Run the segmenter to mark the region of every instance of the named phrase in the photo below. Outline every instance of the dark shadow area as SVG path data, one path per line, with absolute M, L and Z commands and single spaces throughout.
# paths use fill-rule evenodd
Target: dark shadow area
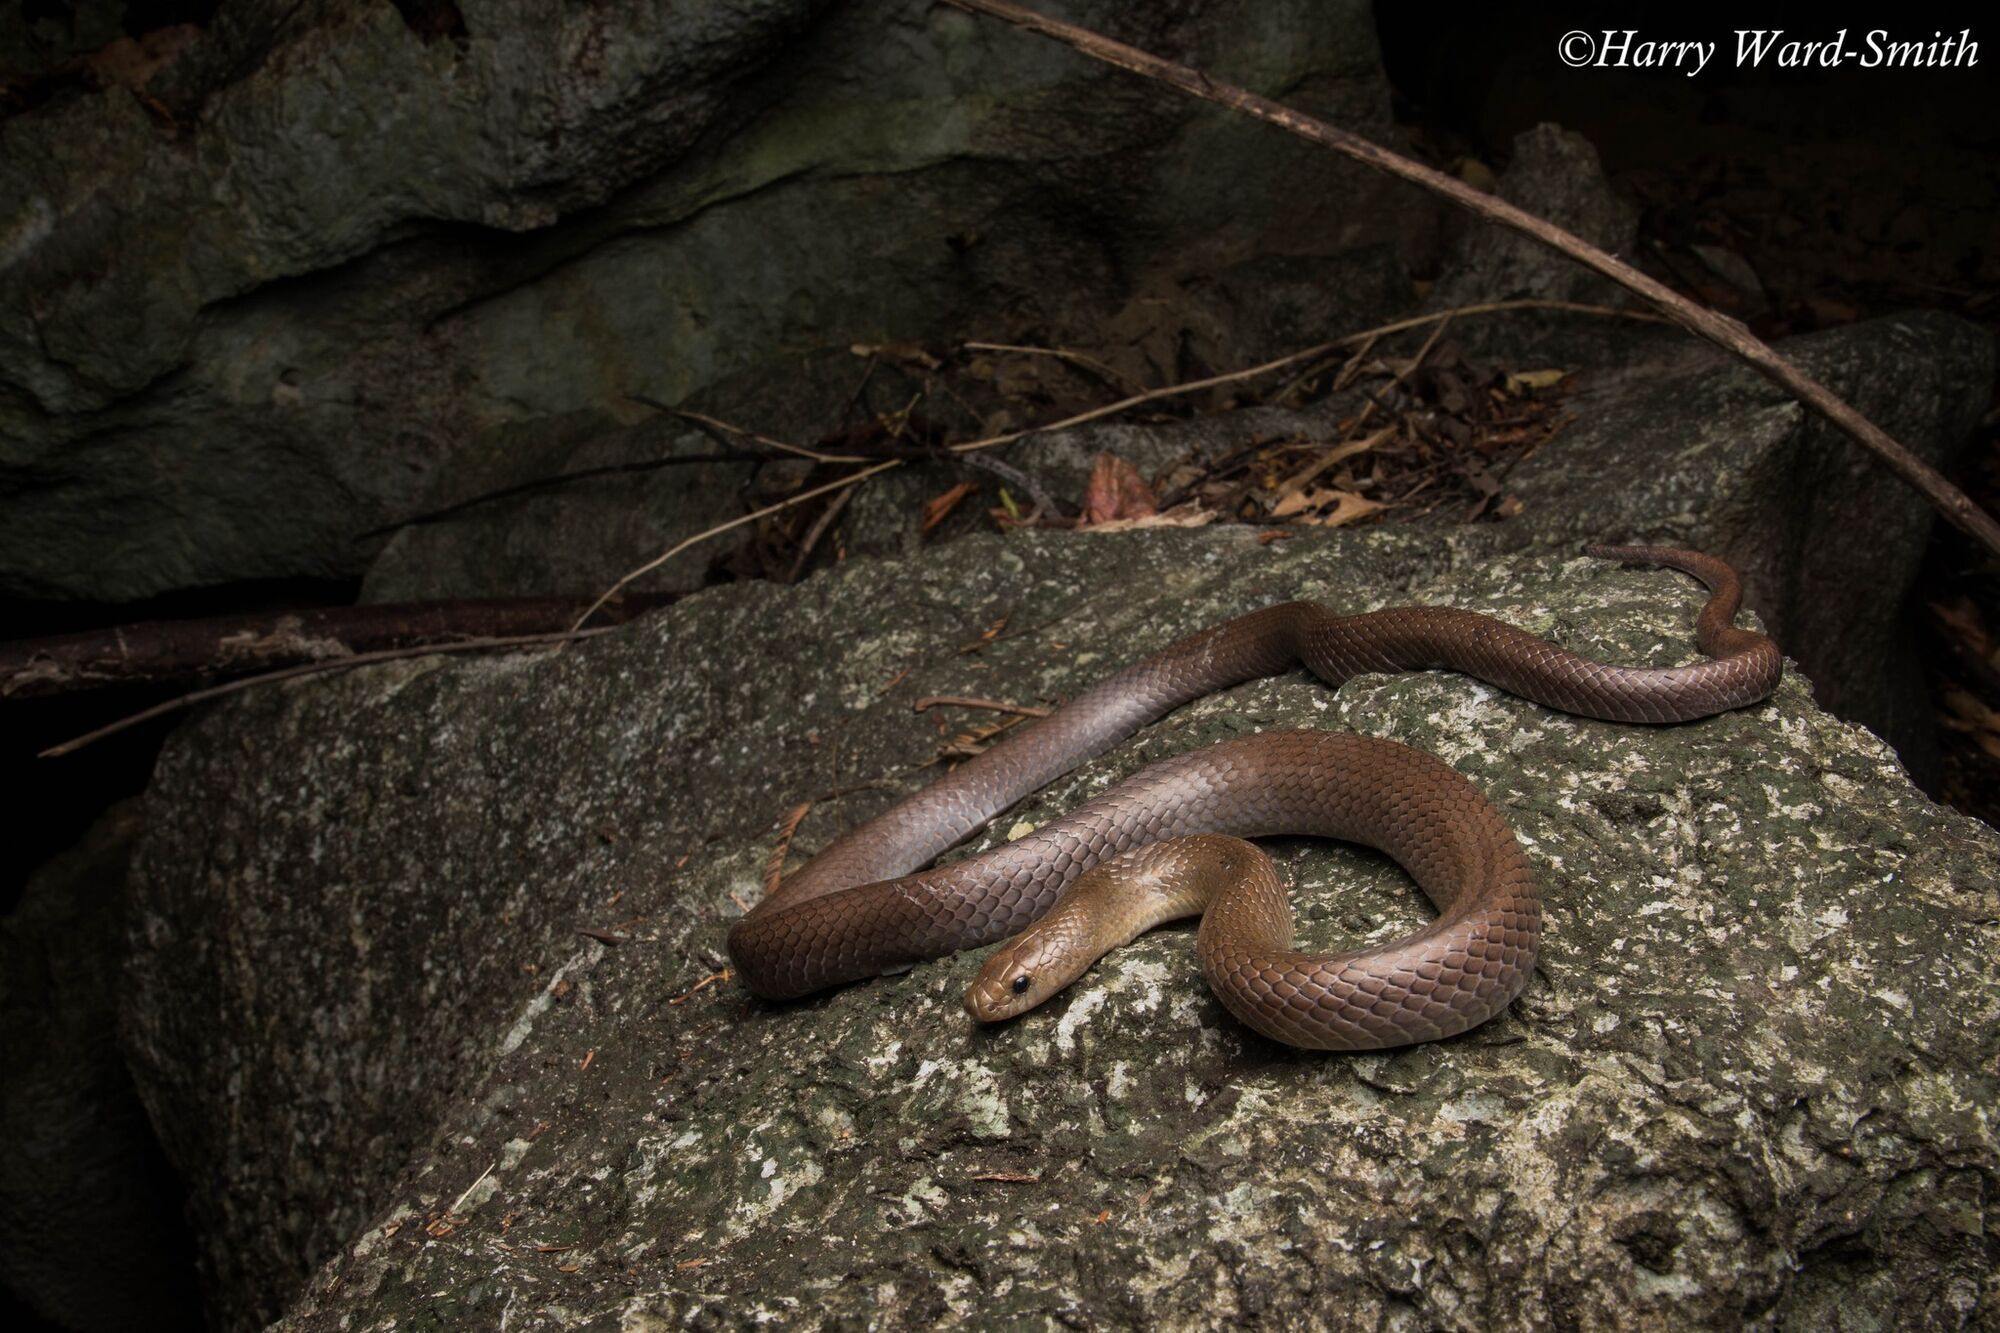
M 55 760 L 38 759 L 39 751 L 180 695 L 195 685 L 113 687 L 50 697 L 0 700 L 0 735 L 8 739 L 0 758 L 0 782 L 11 792 L 17 831 L 0 855 L 0 910 L 11 911 L 29 875 L 45 860 L 75 843 L 109 805 L 146 788 L 159 747 L 177 719 L 170 715 L 140 725 Z M 27 639 L 162 620 L 346 605 L 353 602 L 358 586 L 345 581 L 287 580 L 233 585 L 177 593 L 134 603 L 67 603 L 0 601 L 0 639 Z

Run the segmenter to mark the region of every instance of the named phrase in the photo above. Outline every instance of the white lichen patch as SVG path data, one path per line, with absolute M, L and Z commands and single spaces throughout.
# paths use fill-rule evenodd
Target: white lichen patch
M 998 1074 L 984 1063 L 968 1063 L 961 1068 L 958 1105 L 970 1122 L 973 1135 L 983 1140 L 1003 1139 L 1011 1134 L 1009 1111 L 1005 1098 L 1000 1094 Z
M 886 1210 L 885 1220 L 890 1226 L 907 1227 L 918 1226 L 947 1211 L 952 1203 L 949 1195 L 931 1176 L 918 1177 Z
M 1057 1050 L 1065 1057 L 1076 1052 L 1078 1033 L 1086 1030 L 1091 1018 L 1112 997 L 1109 987 L 1099 986 L 1082 992 L 1071 1001 L 1056 1024 L 1054 1039 Z
M 1440 1107 L 1438 1113 L 1441 1119 L 1456 1124 L 1479 1123 L 1498 1121 L 1508 1115 L 1508 1108 L 1502 1099 L 1490 1094 L 1479 1092 L 1469 1092 Z
M 549 1010 L 557 995 L 569 988 L 571 977 L 601 956 L 603 946 L 594 944 L 567 958 L 528 1003 L 500 1041 L 499 1048 L 502 1055 L 510 1054 L 521 1046 L 533 1031 L 537 1020 Z
M 726 1237 L 732 1240 L 741 1239 L 774 1216 L 798 1192 L 824 1179 L 826 1173 L 818 1159 L 808 1156 L 789 1163 L 781 1163 L 777 1155 L 753 1158 L 758 1185 L 745 1190 L 738 1196 L 728 1218 Z

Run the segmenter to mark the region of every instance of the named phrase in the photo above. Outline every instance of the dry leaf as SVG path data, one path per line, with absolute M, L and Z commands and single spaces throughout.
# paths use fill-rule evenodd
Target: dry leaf
M 1155 513 L 1127 519 L 1116 519 L 1078 529 L 1098 533 L 1119 532 L 1152 528 L 1180 528 L 1204 526 L 1214 522 L 1217 516 L 1213 511 L 1202 509 L 1198 504 L 1188 503 L 1162 513 Z
M 969 495 L 977 490 L 977 483 L 968 481 L 956 485 L 946 492 L 925 503 L 920 524 L 920 531 L 924 534 L 930 533 Z
M 1511 373 L 1506 376 L 1505 386 L 1508 393 L 1517 395 L 1525 391 L 1552 388 L 1568 378 L 1571 372 L 1558 369 L 1547 369 Z
M 1494 194 L 1498 193 L 1498 179 L 1491 167 L 1477 159 L 1468 157 L 1458 160 L 1452 171 L 1462 182 L 1483 193 Z
M 1333 499 L 1333 492 L 1322 488 L 1315 487 L 1295 491 L 1279 500 L 1269 512 L 1273 518 L 1290 518 L 1317 508 Z
M 896 341 L 877 344 L 856 343 L 849 348 L 853 355 L 865 358 L 874 357 L 894 363 L 909 366 L 913 365 L 926 370 L 936 370 L 944 363 L 920 344 L 906 341 Z
M 1337 527 L 1356 521 L 1382 509 L 1384 505 L 1351 492 L 1335 490 L 1320 493 L 1323 498 L 1330 498 L 1336 503 L 1332 512 L 1303 517 L 1299 521 L 1316 526 Z
M 1949 729 L 1971 735 L 1982 751 L 1990 757 L 2000 760 L 2000 714 L 1964 689 L 1948 688 L 1944 692 L 1944 700 L 1950 712 L 1939 720 Z
M 1338 445 L 1316 459 L 1304 469 L 1292 476 L 1275 488 L 1281 504 L 1342 461 L 1369 451 L 1395 436 L 1397 428 L 1392 426 L 1377 431 L 1365 437 Z
M 1978 609 L 1969 597 L 1959 596 L 1948 602 L 1933 602 L 1928 605 L 1937 619 L 1952 630 L 1959 639 L 1983 654 L 1988 637 Z
M 2000 716 L 1975 696 L 1960 688 L 1946 688 L 1943 699 L 1954 716 L 1943 719 L 1945 724 L 1955 730 L 1970 732 L 1981 730 L 2000 730 Z
M 1078 528 L 1093 528 L 1117 520 L 1132 520 L 1155 515 L 1158 510 L 1157 496 L 1132 464 L 1107 450 L 1097 455 L 1087 487 L 1084 505 L 1084 517 Z

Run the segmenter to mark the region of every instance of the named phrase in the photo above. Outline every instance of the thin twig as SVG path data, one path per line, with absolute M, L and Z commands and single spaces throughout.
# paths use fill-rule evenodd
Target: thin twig
M 410 515 L 356 534 L 353 541 L 360 542 L 395 533 L 407 528 L 434 524 L 468 511 L 506 500 L 568 486 L 573 483 L 611 476 L 645 473 L 683 466 L 756 461 L 756 456 L 739 452 L 718 454 L 685 454 L 625 463 L 596 466 L 558 473 L 481 493 L 444 506 Z
M 1295 392 L 1317 375 L 1325 370 L 1332 360 L 1330 355 L 1328 359 L 1308 364 L 1274 394 L 1265 399 L 1267 404 L 1283 406 Z M 1343 360 L 1350 361 L 1361 354 L 1356 351 Z
M 602 606 L 635 580 L 656 569 L 682 552 L 713 537 L 779 512 L 819 496 L 844 489 L 902 464 L 902 459 L 891 459 L 860 470 L 847 476 L 800 493 L 709 528 L 678 543 L 660 555 L 623 575 L 601 594 L 577 622 L 580 626 Z
M 775 891 L 784 877 L 784 867 L 794 835 L 806 816 L 813 807 L 814 802 L 808 801 L 794 806 L 779 822 L 779 833 L 766 862 L 763 886 L 766 896 Z
M 447 1215 L 456 1215 L 475 1189 L 490 1176 L 497 1165 L 497 1161 L 488 1166 L 481 1174 L 454 1202 L 446 1211 Z
M 376 604 L 126 624 L 100 630 L 0 643 L 0 699 L 21 698 L 116 684 L 161 683 L 199 676 L 214 678 L 273 670 L 308 661 L 343 660 L 359 652 L 552 632 L 568 624 L 583 604 L 582 598 L 538 597 Z M 671 594 L 630 596 L 601 612 L 605 623 L 619 623 L 674 599 Z
M 880 362 L 879 354 L 875 351 L 868 351 L 864 372 L 844 405 L 837 419 L 838 429 L 846 430 L 855 408 L 859 405 L 876 368 Z
M 1379 340 L 1371 336 L 1353 351 L 1330 387 L 1332 392 L 1338 393 L 1348 387 L 1360 373 L 1363 366 Z
M 1093 357 L 1066 349 L 1049 348 L 978 341 L 970 341 L 962 344 L 965 349 L 1049 357 L 1069 362 L 1091 371 L 1100 377 L 1120 388 L 1130 391 L 1134 387 L 1131 380 L 1106 363 Z
M 1390 152 L 1361 137 L 1199 72 L 1005 0 L 946 0 L 960 9 L 984 13 L 1067 45 L 1091 57 L 1275 125 L 1384 172 L 1423 186 L 1481 217 L 1527 235 L 1630 290 L 1680 326 L 1732 352 L 1882 459 L 1891 470 L 1923 494 L 1944 517 L 1995 555 L 2000 555 L 2000 525 L 1951 483 L 1894 438 L 1756 337 L 1740 322 L 1683 298 L 1666 286 L 1568 232 L 1443 173 Z
M 1273 490 L 1273 504 L 1282 501 L 1314 481 L 1339 463 L 1375 448 L 1395 435 L 1397 428 L 1392 425 L 1380 429 L 1364 437 L 1332 447 L 1307 467 L 1287 478 Z
M 913 711 L 921 713 L 936 706 L 968 707 L 1013 714 L 1025 717 L 1048 717 L 1051 710 L 1034 706 L 1012 704 L 983 698 L 962 696 L 923 696 L 912 703 Z
M 628 399 L 663 413 L 677 417 L 713 432 L 721 432 L 751 440 L 771 450 L 820 462 L 833 463 L 870 461 L 859 455 L 828 453 L 793 444 L 750 430 L 702 413 L 669 406 L 645 395 L 627 394 Z
M 39 752 L 38 758 L 56 758 L 152 719 L 215 698 L 288 679 L 388 661 L 457 652 L 497 650 L 564 643 L 608 633 L 614 626 L 539 634 L 496 637 L 360 653 L 339 659 L 306 663 L 284 669 L 238 679 L 185 694 L 127 716 L 92 731 Z
M 794 584 L 799 580 L 814 550 L 827 531 L 837 519 L 855 493 L 853 488 L 837 492 L 825 509 L 814 521 L 801 544 L 785 582 Z
M 1040 481 L 1024 470 L 995 457 L 975 453 L 959 455 L 952 461 L 989 472 L 1020 487 L 1036 507 L 1025 522 L 1032 523 L 1045 515 L 1055 519 L 1068 518 L 1063 507 Z

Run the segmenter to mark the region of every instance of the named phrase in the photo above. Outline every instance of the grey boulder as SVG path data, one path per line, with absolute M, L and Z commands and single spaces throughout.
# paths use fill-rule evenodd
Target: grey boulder
M 1112 957 L 1050 1006 L 998 1031 L 974 1030 L 958 1006 L 976 954 L 781 1007 L 752 1001 L 722 971 L 725 927 L 756 895 L 785 811 L 811 799 L 794 844 L 802 854 L 917 784 L 957 727 L 908 711 L 922 693 L 1037 700 L 1074 691 L 1180 634 L 1277 599 L 1308 596 L 1342 609 L 1436 601 L 1489 612 L 1599 659 L 1663 665 L 1687 660 L 1698 593 L 1685 578 L 1546 553 L 1492 556 L 1457 536 L 1311 532 L 1266 545 L 1246 529 L 968 539 L 918 562 L 857 561 L 792 589 L 753 584 L 710 592 L 555 658 L 401 664 L 242 698 L 178 733 L 161 762 L 135 881 L 140 927 L 125 1015 L 142 1094 L 188 1179 L 216 1305 L 235 1327 L 286 1310 L 285 1328 L 409 1324 L 616 1328 L 775 1319 L 804 1323 L 1489 1325 L 1976 1324 L 1991 1319 L 2000 842 L 1917 794 L 1880 741 L 1819 711 L 1794 673 L 1767 704 L 1679 728 L 1624 727 L 1563 717 L 1453 674 L 1361 677 L 1336 694 L 1297 673 L 1212 695 L 1001 815 L 976 847 L 1048 818 L 1151 760 L 1260 727 L 1337 726 L 1425 747 L 1467 775 L 1506 810 L 1544 882 L 1551 916 L 1537 978 L 1505 1015 L 1457 1040 L 1376 1055 L 1320 1057 L 1277 1048 L 1236 1026 L 1202 988 L 1185 932 L 1163 931 Z M 1407 881 L 1377 855 L 1280 839 L 1309 944 L 1386 937 L 1423 919 Z

